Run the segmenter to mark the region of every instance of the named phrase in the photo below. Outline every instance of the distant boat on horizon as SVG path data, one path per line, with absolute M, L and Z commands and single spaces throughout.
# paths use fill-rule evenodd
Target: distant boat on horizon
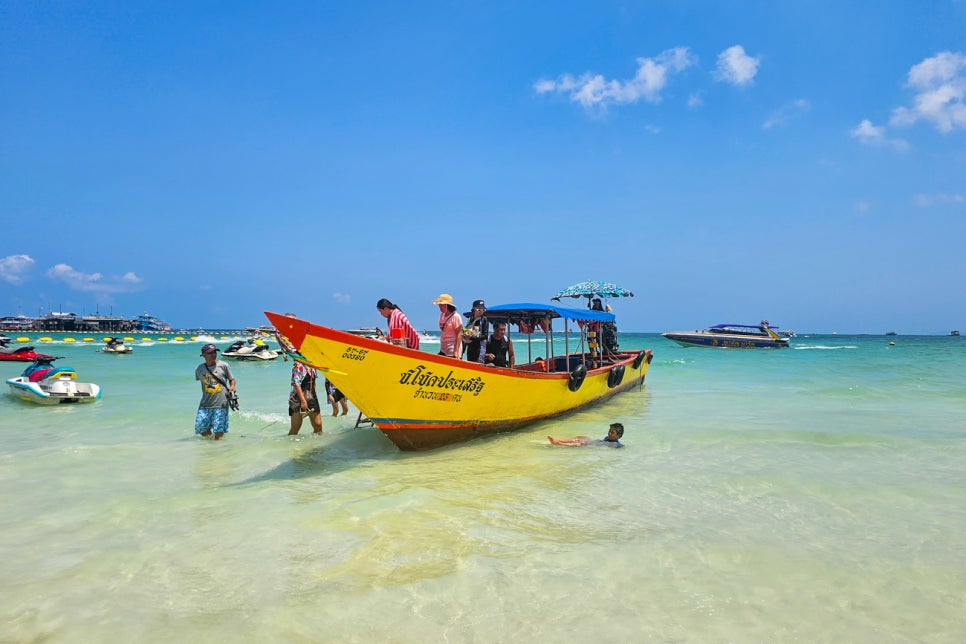
M 897 334 L 897 333 L 893 331 L 890 331 L 884 334 L 887 336 L 896 336 Z
M 960 331 L 958 330 L 954 330 L 950 332 L 950 336 L 960 336 Z
M 144 314 L 138 316 L 136 320 L 137 324 L 137 331 L 169 332 L 173 331 L 171 325 L 158 319 L 158 318 L 145 312 Z

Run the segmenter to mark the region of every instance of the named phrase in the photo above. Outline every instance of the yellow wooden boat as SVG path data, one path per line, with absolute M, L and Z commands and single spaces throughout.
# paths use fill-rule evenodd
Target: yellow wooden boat
M 323 370 L 327 378 L 401 450 L 423 450 L 519 428 L 540 420 L 565 414 L 642 385 L 652 356 L 651 350 L 621 351 L 603 356 L 585 342 L 589 334 L 577 332 L 580 340 L 574 340 L 574 351 L 561 355 L 508 368 L 493 367 L 397 346 L 387 342 L 325 327 L 292 317 L 266 311 L 266 315 L 281 336 L 280 343 L 294 358 Z M 528 332 L 537 329 L 549 339 L 545 347 L 552 349 L 552 322 L 563 317 L 566 332 L 568 319 L 589 327 L 588 323 L 614 321 L 613 313 L 573 309 L 541 304 L 513 304 L 489 308 L 486 314 L 491 323 L 502 319 Z M 515 343 L 516 355 L 527 354 L 527 348 Z

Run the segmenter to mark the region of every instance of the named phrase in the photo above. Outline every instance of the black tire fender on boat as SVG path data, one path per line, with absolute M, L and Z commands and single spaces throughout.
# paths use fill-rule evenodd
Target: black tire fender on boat
M 646 351 L 643 350 L 639 352 L 632 365 L 633 369 L 640 369 L 642 365 L 646 355 Z
M 575 392 L 579 390 L 583 383 L 587 373 L 586 365 L 579 364 L 570 372 L 568 384 L 570 391 Z
M 625 365 L 622 364 L 612 367 L 608 376 L 608 387 L 613 388 L 619 385 L 623 380 L 625 369 Z

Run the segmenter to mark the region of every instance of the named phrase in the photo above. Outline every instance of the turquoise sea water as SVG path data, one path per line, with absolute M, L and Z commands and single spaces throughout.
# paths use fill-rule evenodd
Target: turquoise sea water
M 199 392 L 193 377 L 201 342 L 136 342 L 129 357 L 98 353 L 98 344 L 36 343 L 103 388 L 103 399 L 92 405 L 43 408 L 0 394 L 0 641 L 188 641 L 488 642 L 791 641 L 962 642 L 966 632 L 966 341 L 955 337 L 804 336 L 786 350 L 727 350 L 680 347 L 656 335 L 624 334 L 621 348 L 653 348 L 655 356 L 645 386 L 597 407 L 517 432 L 424 453 L 400 453 L 376 428 L 354 429 L 355 415 L 324 419 L 325 436 L 287 437 L 288 362 L 233 363 L 242 405 L 225 441 L 198 440 L 192 433 Z M 545 436 L 604 435 L 609 421 L 626 426 L 625 449 L 550 447 Z M 0 364 L 5 379 L 19 374 L 25 364 Z

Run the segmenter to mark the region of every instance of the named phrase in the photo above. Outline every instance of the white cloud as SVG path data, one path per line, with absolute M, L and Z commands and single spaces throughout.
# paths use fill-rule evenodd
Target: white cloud
M 701 95 L 698 91 L 690 95 L 687 102 L 687 106 L 693 109 L 699 107 L 703 105 L 703 100 Z
M 12 255 L 0 259 L 0 278 L 8 283 L 17 285 L 22 283 L 24 274 L 28 271 L 35 262 L 32 258 L 24 254 Z
M 678 47 L 664 51 L 654 58 L 637 58 L 638 68 L 634 78 L 625 81 L 605 79 L 601 74 L 586 73 L 578 77 L 566 73 L 557 80 L 541 79 L 534 83 L 533 88 L 538 94 L 554 93 L 567 95 L 572 102 L 580 103 L 584 108 L 605 107 L 612 104 L 631 104 L 644 100 L 651 103 L 660 103 L 662 99 L 661 93 L 668 84 L 670 77 L 681 72 L 697 63 L 697 57 L 693 55 L 687 47 Z
M 868 119 L 864 119 L 857 127 L 850 131 L 850 135 L 854 138 L 858 138 L 860 141 L 870 143 L 881 142 L 884 138 L 885 129 L 880 126 L 874 126 Z
M 929 207 L 934 205 L 953 204 L 966 204 L 966 196 L 957 193 L 955 194 L 938 194 L 932 195 L 920 194 L 916 196 L 916 202 L 919 207 Z
M 810 107 L 809 102 L 803 99 L 798 99 L 783 106 L 770 115 L 768 119 L 762 125 L 763 129 L 769 129 L 778 125 L 783 125 L 809 111 Z
M 332 294 L 333 299 L 342 304 L 349 304 L 351 300 L 351 295 L 337 292 Z
M 760 63 L 760 58 L 748 56 L 742 46 L 735 45 L 721 52 L 718 57 L 716 69 L 713 74 L 715 80 L 732 84 L 738 86 L 744 86 L 752 83 L 757 73 Z
M 854 204 L 853 208 L 854 208 L 855 212 L 860 213 L 865 213 L 869 211 L 871 207 L 871 203 L 867 201 L 859 201 Z
M 545 93 L 552 92 L 557 90 L 557 84 L 555 81 L 547 79 L 542 79 L 534 83 L 534 90 L 538 93 Z
M 121 276 L 105 278 L 101 273 L 86 274 L 76 270 L 69 265 L 61 263 L 54 266 L 47 271 L 47 276 L 53 280 L 62 282 L 75 291 L 102 293 L 113 293 L 128 292 L 137 290 L 143 280 L 130 271 Z
M 904 151 L 908 149 L 909 145 L 905 140 L 892 138 L 887 137 L 885 128 L 881 126 L 875 126 L 869 119 L 864 119 L 858 126 L 850 130 L 850 135 L 866 145 L 891 147 L 899 151 Z
M 946 51 L 924 60 L 910 69 L 907 79 L 907 86 L 914 89 L 916 93 L 911 106 L 895 108 L 889 124 L 897 126 L 909 126 L 920 120 L 931 122 L 941 133 L 947 133 L 959 128 L 966 128 L 966 105 L 963 100 L 966 95 L 966 54 Z

